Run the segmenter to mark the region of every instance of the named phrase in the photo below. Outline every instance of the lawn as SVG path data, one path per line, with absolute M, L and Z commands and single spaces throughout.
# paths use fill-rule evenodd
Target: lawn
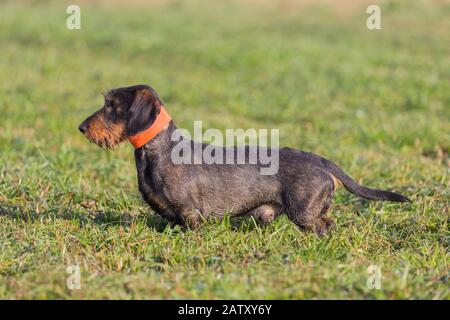
M 209 1 L 187 3 L 163 1 L 147 6 L 136 0 L 128 7 L 118 1 L 108 6 L 81 1 L 81 30 L 66 29 L 67 3 L 42 1 L 0 2 L 0 186 L 0 299 L 158 299 L 162 298 L 293 299 L 450 299 L 449 207 L 450 197 L 450 6 L 442 1 L 382 1 L 382 30 L 366 29 L 366 5 L 336 10 L 335 6 L 303 5 L 293 1 L 274 6 L 236 0 L 220 4 Z M 102 105 L 102 93 L 110 88 L 146 82 L 156 89 L 179 128 L 192 129 L 194 120 L 203 120 L 203 128 L 279 128 L 281 145 L 315 152 L 337 163 L 354 178 L 367 186 L 393 189 L 413 199 L 411 205 L 363 201 L 340 188 L 330 211 L 337 221 L 336 231 L 322 238 L 298 229 L 284 216 L 263 229 L 250 219 L 209 222 L 200 229 L 185 231 L 169 226 L 143 203 L 138 192 L 132 145 L 126 144 L 107 152 L 88 142 L 78 131 L 78 123 Z M 81 289 L 69 289 L 67 267 L 76 264 L 81 270 Z M 372 289 L 367 283 L 373 265 L 381 272 L 380 289 Z

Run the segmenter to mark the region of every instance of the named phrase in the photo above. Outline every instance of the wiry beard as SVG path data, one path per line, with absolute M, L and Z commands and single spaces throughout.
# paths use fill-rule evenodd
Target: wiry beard
M 88 124 L 88 128 L 85 135 L 90 142 L 94 143 L 102 148 L 107 149 L 112 149 L 127 138 L 125 131 L 125 124 L 121 122 L 119 123 L 109 123 L 105 121 L 104 116 L 99 115 Z

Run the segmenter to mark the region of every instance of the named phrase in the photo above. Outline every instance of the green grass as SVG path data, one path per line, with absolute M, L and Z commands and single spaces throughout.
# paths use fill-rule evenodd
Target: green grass
M 324 7 L 279 8 L 274 11 L 231 3 L 220 5 L 207 2 L 190 6 L 179 3 L 141 8 L 82 6 L 82 29 L 76 32 L 65 29 L 66 4 L 39 2 L 30 4 L 0 3 L 0 111 L 0 299 L 145 298 L 326 298 L 449 299 L 450 97 L 449 6 L 413 1 L 393 1 L 382 4 L 382 31 L 367 31 L 365 7 L 345 16 Z M 91 144 L 76 131 L 79 123 L 102 104 L 101 92 L 109 88 L 147 82 L 158 91 L 179 127 L 192 128 L 193 120 L 203 120 L 203 128 L 280 128 L 280 144 L 317 153 L 336 162 L 363 184 L 374 187 L 393 188 L 411 197 L 413 204 L 364 202 L 342 190 L 338 192 L 330 213 L 338 220 L 335 232 L 323 238 L 299 230 L 284 217 L 264 229 L 247 220 L 211 222 L 196 231 L 172 229 L 145 207 L 138 194 L 132 147 L 124 144 L 114 151 L 104 151 Z M 77 263 L 82 270 L 81 290 L 68 290 L 66 267 Z M 372 290 L 366 286 L 369 265 L 378 265 L 382 271 L 381 290 Z

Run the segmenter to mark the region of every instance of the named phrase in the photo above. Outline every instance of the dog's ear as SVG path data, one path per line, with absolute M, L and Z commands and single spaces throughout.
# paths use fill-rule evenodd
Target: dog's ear
M 139 89 L 141 90 L 136 90 L 134 100 L 131 105 L 128 111 L 127 123 L 126 128 L 126 132 L 127 136 L 132 136 L 150 127 L 153 122 L 160 111 L 161 107 L 161 102 L 157 96 L 149 89 Z

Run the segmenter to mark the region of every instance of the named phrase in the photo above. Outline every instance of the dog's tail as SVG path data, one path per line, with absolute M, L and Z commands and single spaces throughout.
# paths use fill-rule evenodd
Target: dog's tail
M 411 202 L 411 200 L 404 196 L 398 193 L 382 190 L 369 188 L 364 186 L 360 185 L 349 176 L 340 168 L 332 162 L 326 159 L 322 158 L 323 159 L 322 163 L 324 164 L 326 169 L 333 177 L 333 179 L 337 179 L 348 191 L 356 195 L 369 200 L 393 201 L 396 202 Z

